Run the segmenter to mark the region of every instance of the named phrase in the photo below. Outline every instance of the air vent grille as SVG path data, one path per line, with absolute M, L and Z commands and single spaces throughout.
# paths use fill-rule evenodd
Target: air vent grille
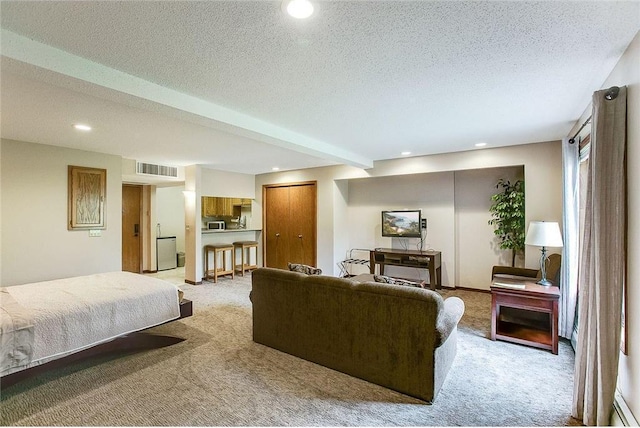
M 178 177 L 178 168 L 176 167 L 167 166 L 140 162 L 136 162 L 136 170 L 137 174 L 141 174 L 161 176 L 168 177 Z

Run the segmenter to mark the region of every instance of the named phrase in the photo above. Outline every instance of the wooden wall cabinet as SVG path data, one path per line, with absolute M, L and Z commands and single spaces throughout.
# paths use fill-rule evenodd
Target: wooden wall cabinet
M 202 217 L 212 217 L 216 216 L 218 211 L 216 203 L 217 203 L 217 198 L 211 197 L 202 197 L 201 209 L 202 213 Z
M 218 215 L 225 216 L 229 216 L 233 215 L 233 203 L 232 198 L 217 198 Z
M 202 217 L 209 217 L 230 216 L 237 217 L 241 215 L 242 206 L 250 206 L 251 202 L 251 199 L 245 198 L 237 198 L 211 197 L 203 196 L 202 198 L 201 211 Z

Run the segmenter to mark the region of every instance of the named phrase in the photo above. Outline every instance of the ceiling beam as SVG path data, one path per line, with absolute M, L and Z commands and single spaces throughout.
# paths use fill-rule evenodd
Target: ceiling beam
M 1 56 L 11 59 L 95 85 L 205 118 L 210 119 L 209 126 L 235 134 L 254 139 L 261 142 L 339 163 L 367 169 L 373 167 L 373 160 L 323 141 L 318 140 L 211 102 L 164 87 L 148 81 L 27 38 L 4 29 L 1 33 Z

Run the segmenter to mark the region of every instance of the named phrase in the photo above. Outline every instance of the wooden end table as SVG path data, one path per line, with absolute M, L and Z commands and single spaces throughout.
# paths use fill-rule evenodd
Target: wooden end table
M 554 286 L 547 287 L 539 285 L 534 282 L 507 280 L 496 280 L 491 284 L 492 304 L 491 340 L 501 340 L 549 350 L 554 354 L 558 354 L 558 305 L 560 293 L 559 288 Z

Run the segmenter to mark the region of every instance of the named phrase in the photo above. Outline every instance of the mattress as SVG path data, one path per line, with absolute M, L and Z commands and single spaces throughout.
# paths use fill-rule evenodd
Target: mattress
M 111 272 L 0 288 L 0 377 L 65 356 L 130 333 L 148 328 L 179 318 L 179 289 L 175 285 L 159 279 L 127 272 Z

